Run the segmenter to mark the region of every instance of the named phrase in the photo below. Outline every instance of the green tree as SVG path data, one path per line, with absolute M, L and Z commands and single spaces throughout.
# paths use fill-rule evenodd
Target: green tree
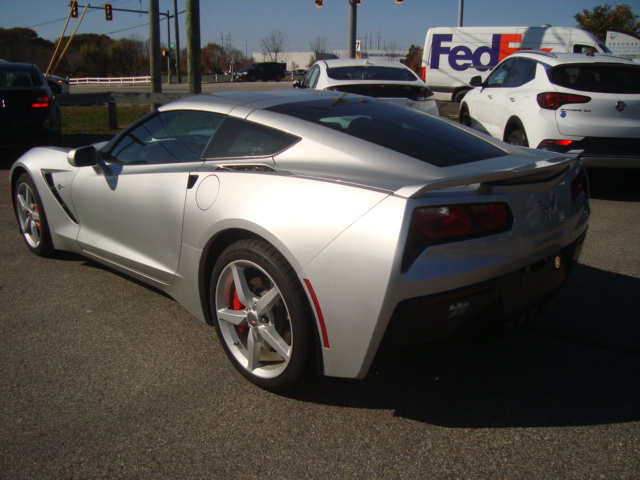
M 614 31 L 624 33 L 636 36 L 640 36 L 640 16 L 634 13 L 631 6 L 627 4 L 621 4 L 614 7 L 608 4 L 595 6 L 591 11 L 585 9 L 582 13 L 577 13 L 574 17 L 578 23 L 578 27 L 583 29 L 592 33 L 604 42 L 606 39 L 606 31 Z

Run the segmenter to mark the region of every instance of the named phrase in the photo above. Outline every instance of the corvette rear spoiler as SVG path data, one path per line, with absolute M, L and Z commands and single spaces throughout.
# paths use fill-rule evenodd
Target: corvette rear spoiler
M 435 180 L 419 185 L 406 186 L 395 191 L 394 195 L 405 198 L 417 198 L 430 191 L 445 189 L 480 183 L 502 185 L 540 182 L 545 181 L 568 170 L 572 164 L 578 161 L 580 157 L 580 152 L 568 152 L 572 155 L 567 154 L 549 159 L 539 161 L 510 169 L 506 169 L 468 175 L 454 176 Z

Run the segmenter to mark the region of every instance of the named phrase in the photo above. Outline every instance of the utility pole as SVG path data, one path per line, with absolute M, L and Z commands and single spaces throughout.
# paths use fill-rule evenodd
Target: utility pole
M 175 65 L 177 76 L 178 85 L 182 83 L 180 66 L 180 62 L 181 58 L 180 59 L 181 50 L 180 52 L 179 33 L 179 26 L 178 15 L 177 0 L 173 0 L 174 8 L 174 24 L 176 40 L 175 42 L 176 46 L 176 60 Z
M 464 4 L 464 0 L 459 0 L 459 4 L 458 21 L 458 27 L 462 27 L 463 25 L 463 16 Z
M 349 58 L 356 58 L 356 43 L 357 21 L 357 4 L 356 0 L 349 0 L 349 14 L 348 37 L 348 52 Z
M 200 34 L 200 17 L 199 0 L 186 0 L 187 45 L 187 49 L 188 63 L 187 61 L 189 93 L 202 93 L 201 76 L 201 57 Z
M 161 59 L 160 44 L 159 0 L 149 0 L 149 28 L 150 50 L 150 72 L 152 83 L 152 93 L 161 93 L 162 89 L 161 68 L 160 63 Z

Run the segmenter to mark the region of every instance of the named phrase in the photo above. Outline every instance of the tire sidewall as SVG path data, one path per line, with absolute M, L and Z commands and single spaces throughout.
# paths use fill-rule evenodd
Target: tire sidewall
M 38 191 L 32 178 L 27 172 L 21 174 L 18 178 L 14 192 L 13 205 L 14 203 L 14 211 L 18 224 L 20 232 L 25 243 L 31 252 L 39 256 L 46 256 L 51 255 L 53 249 L 48 222 L 42 201 Z M 38 246 L 34 247 L 28 243 L 25 237 L 25 233 L 22 228 L 18 211 L 18 194 L 22 185 L 26 185 L 31 191 L 37 206 L 40 219 L 40 241 Z
M 209 295 L 210 308 L 213 321 L 218 337 L 227 356 L 238 371 L 246 378 L 262 388 L 273 391 L 282 391 L 291 387 L 302 375 L 306 368 L 310 347 L 309 310 L 304 297 L 304 292 L 294 276 L 294 271 L 279 252 L 267 242 L 256 240 L 241 240 L 231 245 L 223 252 L 215 263 L 211 275 Z M 257 265 L 265 271 L 277 285 L 290 316 L 292 335 L 292 353 L 288 364 L 284 372 L 273 378 L 264 378 L 256 376 L 239 363 L 230 349 L 221 330 L 217 317 L 216 292 L 219 279 L 222 273 L 229 264 L 239 260 L 246 260 Z

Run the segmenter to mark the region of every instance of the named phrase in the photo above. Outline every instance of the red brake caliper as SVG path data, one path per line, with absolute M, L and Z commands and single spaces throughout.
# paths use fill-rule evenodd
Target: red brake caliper
M 36 228 L 38 229 L 39 232 L 41 229 L 41 224 L 40 220 L 33 222 L 36 224 Z M 33 210 L 37 213 L 39 213 L 39 210 L 37 205 L 34 205 L 34 206 Z
M 232 310 L 242 310 L 246 307 L 240 301 L 236 290 L 235 287 L 231 287 L 233 288 L 233 295 L 231 307 Z M 238 332 L 244 332 L 248 329 L 247 325 L 239 325 L 235 328 L 237 328 Z

